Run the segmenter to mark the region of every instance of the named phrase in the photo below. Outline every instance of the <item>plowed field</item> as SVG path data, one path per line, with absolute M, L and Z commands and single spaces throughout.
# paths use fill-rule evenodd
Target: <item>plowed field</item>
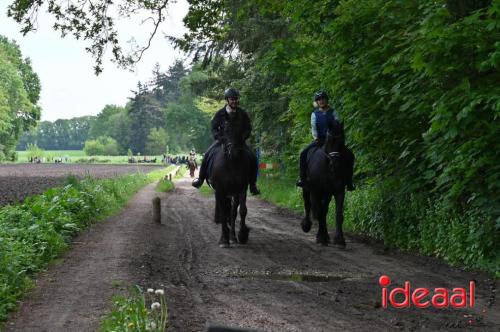
M 98 178 L 104 178 L 139 172 L 149 172 L 157 169 L 161 167 L 160 165 L 89 165 L 67 164 L 4 164 L 0 166 L 0 206 L 21 201 L 29 196 L 42 193 L 49 188 L 57 186 L 62 184 L 68 175 L 73 175 L 79 177 L 83 177 L 87 175 Z

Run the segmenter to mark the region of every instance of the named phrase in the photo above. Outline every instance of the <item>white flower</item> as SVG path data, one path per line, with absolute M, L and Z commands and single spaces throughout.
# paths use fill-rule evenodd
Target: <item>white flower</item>
M 153 302 L 151 305 L 151 309 L 154 310 L 160 309 L 161 307 L 160 303 L 158 302 Z
M 164 295 L 164 290 L 162 289 L 157 289 L 155 292 L 156 295 L 162 295 L 160 296 Z
M 148 325 L 148 327 L 151 331 L 152 330 L 156 329 L 156 323 L 154 321 L 150 321 Z
M 147 291 L 147 293 L 151 293 L 150 294 L 154 293 L 154 289 L 150 288 L 148 288 Z

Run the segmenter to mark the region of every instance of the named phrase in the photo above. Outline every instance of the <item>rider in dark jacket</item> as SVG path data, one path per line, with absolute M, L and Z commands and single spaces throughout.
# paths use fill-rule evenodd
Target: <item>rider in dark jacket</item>
M 311 129 L 314 141 L 301 152 L 300 157 L 300 176 L 296 186 L 303 187 L 306 181 L 307 161 L 307 155 L 312 148 L 321 147 L 325 141 L 328 129 L 334 127 L 332 124 L 335 121 L 341 122 L 340 117 L 336 111 L 329 106 L 328 101 L 328 94 L 324 91 L 318 91 L 314 97 L 315 102 L 317 102 L 319 107 L 315 109 L 311 115 Z M 344 145 L 341 153 L 341 157 L 344 161 L 345 165 L 343 175 L 345 178 L 347 190 L 351 191 L 355 189 L 352 181 L 354 162 L 354 154 Z
M 240 117 L 239 122 L 242 127 L 242 135 L 245 140 L 249 138 L 252 130 L 250 119 L 246 111 L 239 107 L 239 92 L 233 88 L 225 89 L 224 97 L 228 103 L 215 114 L 211 122 L 211 129 L 213 137 L 215 141 L 208 149 L 205 154 L 200 169 L 199 178 L 194 180 L 192 184 L 195 188 L 200 188 L 207 176 L 207 170 L 209 161 L 217 147 L 221 145 L 224 133 L 224 125 L 229 116 L 229 114 L 235 112 L 235 115 Z M 258 166 L 256 156 L 245 143 L 245 148 L 249 157 L 250 162 L 254 165 L 254 169 L 249 176 L 249 190 L 254 195 L 260 194 L 260 192 L 256 186 Z

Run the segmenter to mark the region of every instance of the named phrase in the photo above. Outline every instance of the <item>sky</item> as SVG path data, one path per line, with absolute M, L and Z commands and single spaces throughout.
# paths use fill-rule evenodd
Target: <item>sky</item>
M 21 27 L 13 20 L 6 15 L 7 7 L 13 0 L 0 0 L 0 34 L 17 42 L 21 49 L 22 55 L 31 59 L 33 68 L 40 78 L 42 88 L 39 104 L 42 108 L 41 120 L 53 121 L 57 119 L 66 119 L 86 115 L 96 115 L 108 104 L 114 104 L 124 106 L 132 95 L 131 91 L 136 89 L 138 80 L 144 82 L 149 80 L 155 63 L 159 63 L 163 72 L 177 59 L 185 59 L 185 55 L 176 49 L 164 38 L 164 34 L 175 36 L 181 36 L 186 30 L 181 21 L 188 11 L 188 5 L 186 0 L 180 0 L 170 5 L 167 19 L 161 26 L 153 41 L 152 46 L 146 52 L 143 58 L 136 66 L 134 72 L 118 68 L 108 60 L 104 62 L 104 71 L 99 76 L 95 76 L 93 68 L 95 64 L 94 59 L 84 50 L 88 44 L 84 41 L 78 41 L 70 36 L 61 39 L 59 32 L 52 30 L 53 19 L 50 15 L 43 11 L 38 14 L 38 30 L 23 37 L 19 31 Z M 139 42 L 144 41 L 151 25 L 141 24 L 142 18 L 137 18 L 119 22 L 119 32 L 121 36 L 121 40 L 126 41 L 133 37 Z

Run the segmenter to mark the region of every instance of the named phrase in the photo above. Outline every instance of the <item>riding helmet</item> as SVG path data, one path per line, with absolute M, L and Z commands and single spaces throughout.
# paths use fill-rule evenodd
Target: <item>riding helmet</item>
M 237 89 L 233 88 L 229 88 L 225 90 L 224 94 L 224 98 L 227 100 L 229 98 L 238 99 L 240 96 L 239 91 Z
M 328 94 L 323 90 L 319 90 L 321 91 L 316 92 L 314 96 L 314 101 L 317 101 L 321 99 L 325 99 L 328 100 Z

